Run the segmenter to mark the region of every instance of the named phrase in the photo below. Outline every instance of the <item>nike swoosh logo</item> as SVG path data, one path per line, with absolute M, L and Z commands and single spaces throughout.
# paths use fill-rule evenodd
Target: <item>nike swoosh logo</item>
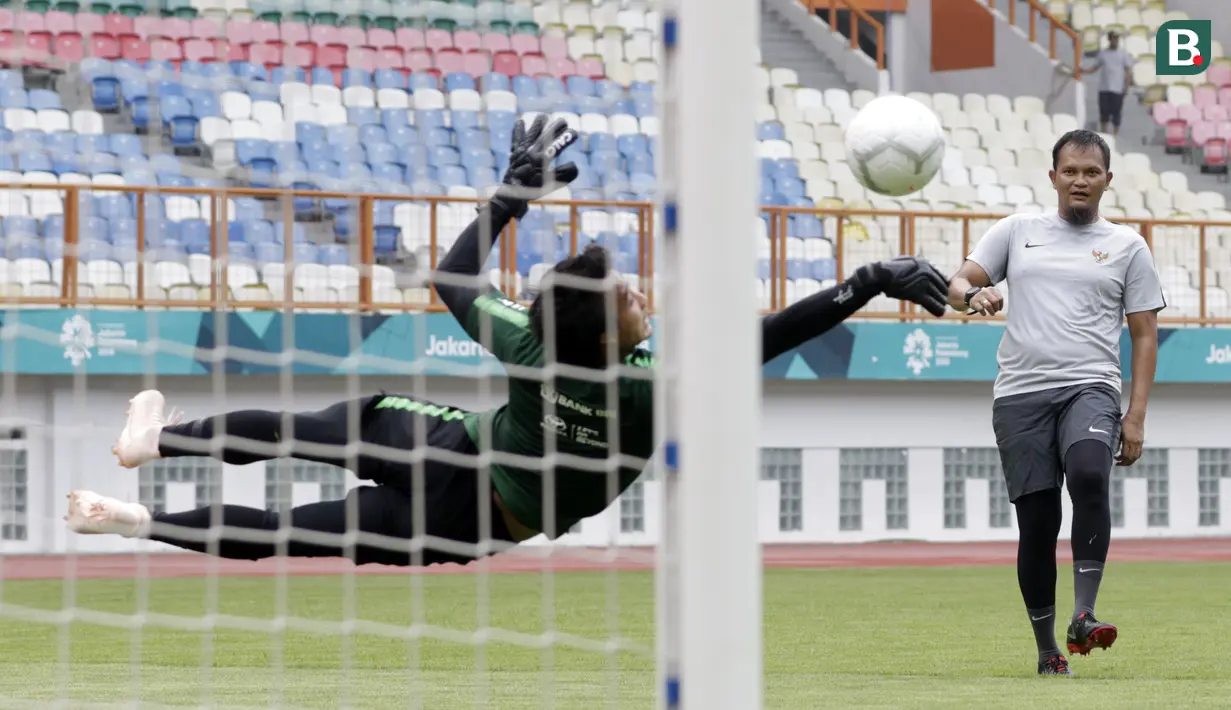
M 1100 429 L 1097 429 L 1091 426 L 1088 429 L 1089 432 L 1094 433 L 1106 434 L 1109 433 L 1105 431 Z
M 1047 246 L 1047 244 L 1035 244 L 1027 243 L 1024 248 L 1034 248 L 1038 247 Z
M 1037 621 L 1049 618 L 1053 615 L 1049 614 L 1037 617 L 1031 617 L 1032 622 L 1033 621 Z
M 1078 572 L 1083 574 L 1088 572 L 1099 571 L 1095 568 L 1079 568 Z

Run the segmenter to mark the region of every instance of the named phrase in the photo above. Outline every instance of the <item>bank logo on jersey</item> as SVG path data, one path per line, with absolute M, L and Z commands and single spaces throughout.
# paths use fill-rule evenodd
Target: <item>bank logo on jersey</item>
M 1105 252 L 1094 249 L 1092 253 L 1094 260 L 1097 264 L 1104 264 L 1108 260 L 1110 256 L 1109 252 Z

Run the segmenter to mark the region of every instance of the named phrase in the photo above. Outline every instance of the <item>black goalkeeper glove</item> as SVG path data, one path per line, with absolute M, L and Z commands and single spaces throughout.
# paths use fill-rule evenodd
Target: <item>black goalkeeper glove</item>
M 873 287 L 891 298 L 913 302 L 921 306 L 938 318 L 945 314 L 948 300 L 948 281 L 927 259 L 910 256 L 901 256 L 890 260 L 875 262 L 861 267 L 853 274 L 859 282 Z
M 571 162 L 551 169 L 551 163 L 561 152 L 578 140 L 580 133 L 569 128 L 564 120 L 558 119 L 548 126 L 546 114 L 539 114 L 528 129 L 520 118 L 514 127 L 511 143 L 510 161 L 501 186 L 491 199 L 492 203 L 503 207 L 518 219 L 524 216 L 531 200 L 537 199 L 570 183 L 578 177 L 578 168 Z

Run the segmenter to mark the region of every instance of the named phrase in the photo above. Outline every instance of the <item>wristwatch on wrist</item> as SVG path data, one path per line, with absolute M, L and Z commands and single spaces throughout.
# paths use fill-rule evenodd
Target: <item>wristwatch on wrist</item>
M 979 293 L 983 288 L 975 286 L 968 289 L 965 293 L 964 298 L 964 303 L 968 308 L 973 297 Z

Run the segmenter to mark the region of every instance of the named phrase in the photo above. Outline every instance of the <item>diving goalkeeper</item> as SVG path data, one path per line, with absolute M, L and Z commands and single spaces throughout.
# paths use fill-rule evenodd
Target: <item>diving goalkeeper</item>
M 556 156 L 579 137 L 562 122 L 538 116 L 529 128 L 517 122 L 504 182 L 440 263 L 433 282 L 438 295 L 469 335 L 505 364 L 509 374 L 507 403 L 489 411 L 469 412 L 401 395 L 380 394 L 335 404 L 317 412 L 237 411 L 184 423 L 164 418 L 164 398 L 158 391 L 143 391 L 131 400 L 126 424 L 112 450 L 123 467 L 134 468 L 161 457 L 210 456 L 238 466 L 285 456 L 343 467 L 375 485 L 357 486 L 342 499 L 301 505 L 285 513 L 227 504 L 179 512 L 152 512 L 144 506 L 83 491 L 70 492 L 66 521 L 73 532 L 145 538 L 223 557 L 252 560 L 276 556 L 349 558 L 356 564 L 424 565 L 472 561 L 542 533 L 557 538 L 580 520 L 598 514 L 639 477 L 655 449 L 652 356 L 642 346 L 651 332 L 646 296 L 613 275 L 607 252 L 595 244 L 553 266 L 528 311 L 495 290 L 482 272 L 485 257 L 508 222 L 526 215 L 529 202 L 578 177 L 574 164 L 550 167 Z M 939 318 L 946 307 L 947 280 L 922 258 L 904 257 L 861 266 L 847 280 L 762 319 L 762 355 L 767 362 L 844 321 L 879 293 L 915 302 Z M 602 371 L 615 364 L 626 368 L 613 389 L 601 379 Z M 490 452 L 490 491 L 481 482 L 479 452 Z M 549 357 L 563 369 L 548 377 L 541 372 Z M 618 454 L 614 475 L 605 464 Z M 289 527 L 290 539 L 275 535 Z

